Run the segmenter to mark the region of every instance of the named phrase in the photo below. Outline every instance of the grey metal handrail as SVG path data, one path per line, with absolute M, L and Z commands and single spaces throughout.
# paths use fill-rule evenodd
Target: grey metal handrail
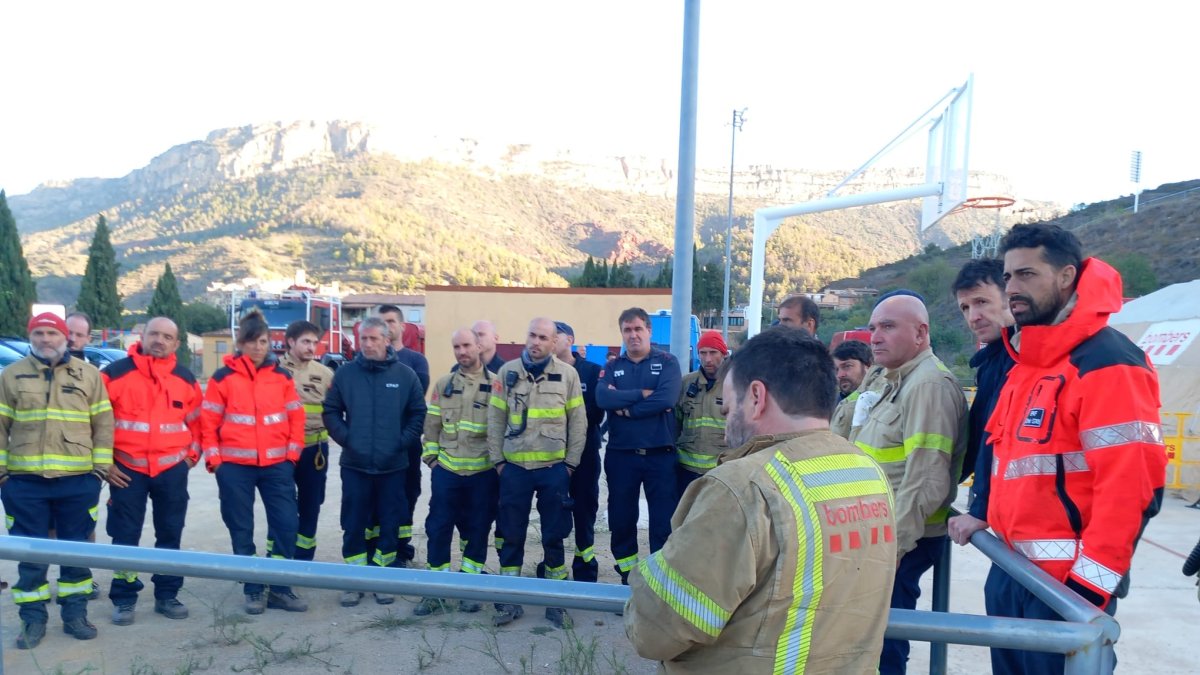
M 574 609 L 611 612 L 621 610 L 630 594 L 625 586 L 492 575 L 471 575 L 421 570 L 352 566 L 338 563 L 308 562 L 191 551 L 183 551 L 16 537 L 0 537 L 0 559 L 49 564 L 61 564 L 225 580 L 306 587 L 563 607 Z M 892 638 L 1065 653 L 1068 675 L 1102 672 L 1106 625 L 1102 622 L 1040 621 L 894 609 L 890 611 L 886 636 Z

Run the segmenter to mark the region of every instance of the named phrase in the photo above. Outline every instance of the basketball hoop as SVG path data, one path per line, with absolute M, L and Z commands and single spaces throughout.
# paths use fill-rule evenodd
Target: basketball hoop
M 952 213 L 956 213 L 968 209 L 1000 209 L 1009 207 L 1015 205 L 1015 199 L 1010 197 L 998 196 L 986 196 L 982 197 L 974 197 L 966 199 L 960 206 L 955 209 Z
M 976 235 L 972 240 L 972 258 L 993 257 L 998 255 L 1001 232 L 1000 209 L 1011 207 L 1016 203 L 1014 198 L 1002 196 L 985 196 L 965 199 L 962 204 L 951 212 L 951 214 L 957 213 L 970 209 L 996 209 L 995 227 L 993 233 L 989 235 Z

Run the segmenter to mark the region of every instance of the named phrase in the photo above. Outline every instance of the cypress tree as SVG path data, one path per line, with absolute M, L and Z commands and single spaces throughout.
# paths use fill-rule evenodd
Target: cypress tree
M 89 255 L 76 306 L 77 310 L 87 313 L 93 320 L 95 328 L 120 328 L 121 299 L 116 286 L 119 265 L 116 261 L 105 216 L 99 215 L 95 233 L 89 249 Z
M 158 279 L 153 296 L 147 309 L 147 320 L 156 317 L 165 317 L 174 321 L 178 328 L 179 346 L 177 350 L 177 360 L 182 365 L 190 367 L 191 354 L 187 344 L 187 331 L 184 306 L 178 288 L 176 279 L 168 262 L 163 273 Z
M 36 289 L 25 257 L 14 218 L 8 206 L 5 192 L 0 189 L 0 334 L 19 336 L 25 335 L 28 320 L 31 315 L 31 306 L 36 299 Z

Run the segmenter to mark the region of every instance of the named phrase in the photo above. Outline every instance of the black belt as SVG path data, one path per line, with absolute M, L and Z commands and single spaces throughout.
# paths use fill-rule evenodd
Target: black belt
M 674 451 L 674 446 L 667 445 L 669 446 L 663 446 L 644 448 L 627 449 L 623 451 L 642 456 L 665 454 L 670 453 Z

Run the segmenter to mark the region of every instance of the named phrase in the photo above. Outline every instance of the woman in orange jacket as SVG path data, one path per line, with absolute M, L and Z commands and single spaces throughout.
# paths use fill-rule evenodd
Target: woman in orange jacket
M 215 474 L 218 483 L 221 514 L 231 536 L 234 554 L 254 556 L 254 495 L 256 487 L 264 503 L 268 524 L 268 556 L 293 559 L 298 520 L 293 471 L 303 447 L 305 413 L 289 375 L 270 351 L 269 326 L 260 311 L 254 309 L 238 323 L 237 352 L 224 358 L 224 367 L 217 370 L 209 381 L 202 409 L 202 442 L 207 469 Z M 286 586 L 272 586 L 266 594 L 262 584 L 246 582 L 244 586 L 246 613 L 261 614 L 268 607 L 297 612 L 307 611 L 307 605 Z

